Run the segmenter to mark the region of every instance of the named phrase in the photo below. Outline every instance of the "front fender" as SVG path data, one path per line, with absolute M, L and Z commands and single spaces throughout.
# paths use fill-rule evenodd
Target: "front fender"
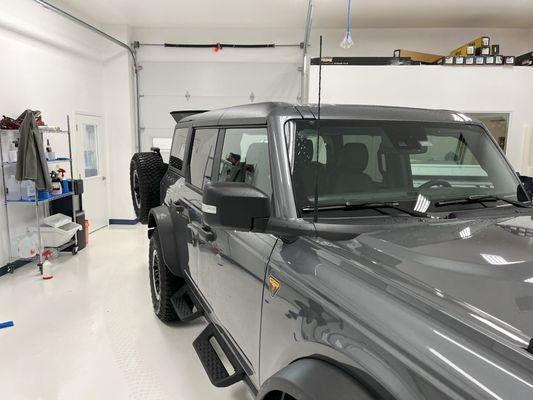
M 176 276 L 183 277 L 183 272 L 188 264 L 187 229 L 187 222 L 182 215 L 180 215 L 173 205 L 169 206 L 164 204 L 150 210 L 148 224 L 148 238 L 150 238 L 156 228 L 158 231 L 164 261 L 169 270 Z
M 354 379 L 349 375 L 340 369 L 324 361 L 310 358 L 306 358 L 294 362 L 271 377 L 264 383 L 257 397 L 257 400 L 267 399 L 269 393 L 280 391 L 287 394 L 299 400 L 321 400 L 325 399 L 348 400 L 374 400 L 368 392 Z

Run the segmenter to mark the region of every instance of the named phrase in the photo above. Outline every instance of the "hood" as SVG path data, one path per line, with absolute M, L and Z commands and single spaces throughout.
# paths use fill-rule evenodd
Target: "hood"
M 341 244 L 346 250 L 355 251 L 373 263 L 399 272 L 405 284 L 418 284 L 441 298 L 459 304 L 477 324 L 526 346 L 533 334 L 533 216 L 520 216 L 511 218 L 436 221 L 422 226 L 401 228 L 361 235 L 355 240 Z

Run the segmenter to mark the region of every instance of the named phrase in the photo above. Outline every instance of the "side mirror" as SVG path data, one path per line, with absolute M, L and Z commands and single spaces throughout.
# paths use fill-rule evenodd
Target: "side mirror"
M 202 210 L 206 224 L 212 227 L 221 227 L 245 231 L 264 231 L 270 215 L 270 203 L 269 196 L 255 187 L 245 183 L 229 182 L 208 183 L 204 187 Z
M 518 176 L 521 182 L 523 188 L 529 197 L 529 199 L 522 198 L 523 196 L 523 192 L 522 195 L 518 194 L 518 200 L 523 202 L 528 201 L 530 201 L 533 197 L 533 178 L 525 176 L 519 175 Z

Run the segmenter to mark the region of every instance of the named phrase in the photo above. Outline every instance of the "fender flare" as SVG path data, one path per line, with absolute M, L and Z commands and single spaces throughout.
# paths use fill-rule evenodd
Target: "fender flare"
M 164 262 L 168 269 L 177 277 L 183 277 L 183 272 L 188 264 L 188 255 L 187 238 L 186 234 L 187 230 L 187 225 L 185 221 L 178 216 L 177 212 L 172 212 L 168 205 L 164 204 L 150 210 L 148 221 L 148 238 L 150 239 L 155 229 L 158 229 L 160 243 Z
M 333 365 L 321 360 L 309 358 L 304 358 L 292 363 L 268 379 L 263 385 L 258 393 L 257 400 L 264 400 L 269 393 L 279 391 L 286 393 L 298 400 L 322 400 L 326 399 L 347 400 L 375 400 L 354 378 L 339 368 Z

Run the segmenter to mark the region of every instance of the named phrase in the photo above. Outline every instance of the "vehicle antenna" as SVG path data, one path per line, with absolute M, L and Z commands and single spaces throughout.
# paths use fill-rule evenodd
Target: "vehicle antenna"
M 314 213 L 313 220 L 316 224 L 318 220 L 318 208 L 319 186 L 319 160 L 320 138 L 321 98 L 322 74 L 322 60 L 323 38 L 321 34 L 320 38 L 319 59 L 319 71 L 318 94 L 318 101 L 317 120 L 316 127 L 317 135 L 315 175 L 315 182 L 314 205 Z

